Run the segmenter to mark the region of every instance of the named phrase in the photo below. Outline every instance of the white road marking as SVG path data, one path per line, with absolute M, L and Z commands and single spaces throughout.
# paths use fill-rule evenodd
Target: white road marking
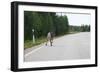
M 90 42 L 91 38 L 90 40 L 90 32 L 84 32 L 80 33 L 68 35 L 63 36 L 56 39 L 54 39 L 54 43 L 52 44 L 55 45 L 51 47 L 49 43 L 48 42 L 48 46 L 44 46 L 46 45 L 44 44 L 38 47 L 41 49 L 36 48 L 36 49 L 33 50 L 35 51 L 33 51 L 31 47 L 30 52 L 30 54 L 28 51 L 28 53 L 24 59 L 25 62 L 41 61 L 45 61 L 60 60 L 67 60 L 82 59 L 90 59 L 91 57 L 91 50 L 90 46 L 91 48 Z
M 42 47 L 37 48 L 34 50 L 33 50 L 30 52 L 26 54 L 25 53 L 25 57 L 33 53 L 34 52 L 35 52 L 40 49 L 44 47 L 45 46 L 40 46 Z

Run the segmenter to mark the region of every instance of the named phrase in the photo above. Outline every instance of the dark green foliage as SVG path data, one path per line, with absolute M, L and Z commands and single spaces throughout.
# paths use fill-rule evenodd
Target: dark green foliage
M 33 23 L 33 19 L 32 12 L 24 12 L 24 39 L 27 40 L 31 40 L 32 38 L 32 31 Z
M 61 36 L 67 34 L 81 32 L 86 32 L 88 31 L 89 33 L 90 29 L 90 25 L 83 25 L 83 24 L 80 26 L 73 26 L 69 25 L 68 18 L 66 15 L 57 15 L 57 13 L 53 12 L 38 12 L 28 11 L 24 11 L 24 48 L 30 48 L 30 47 L 38 45 L 44 42 L 46 42 L 46 37 L 48 32 L 50 32 L 50 31 L 54 33 L 55 36 Z M 32 39 L 33 33 L 35 36 L 35 43 L 33 43 Z M 32 29 L 34 29 L 34 34 L 32 31 Z
M 24 40 L 32 40 L 32 34 L 33 36 L 32 29 L 36 30 L 34 31 L 35 37 L 36 38 L 38 38 L 46 36 L 49 31 L 51 31 L 55 33 L 55 35 L 60 35 L 68 32 L 68 29 L 69 25 L 67 16 L 59 16 L 55 14 L 57 13 L 51 12 L 39 12 L 25 11 L 24 14 Z
M 60 35 L 68 32 L 68 29 L 69 25 L 67 16 L 59 16 L 55 15 L 57 16 L 53 17 L 54 26 L 53 24 L 54 28 L 54 30 L 56 35 Z
M 64 34 L 71 32 L 81 32 L 90 31 L 90 25 L 86 25 L 76 26 L 72 26 L 70 25 L 69 27 L 68 17 L 65 15 L 61 16 L 63 15 L 58 15 L 54 12 L 36 12 L 28 11 L 24 11 L 24 38 L 25 42 L 27 40 L 32 40 L 32 36 L 33 34 L 32 29 L 36 30 L 34 31 L 35 37 L 36 38 L 46 37 L 47 33 L 50 31 L 54 32 L 56 36 Z
M 69 26 L 69 31 L 72 32 L 89 32 L 90 30 L 90 25 L 83 25 L 83 24 L 80 26 Z
M 90 31 L 90 25 L 83 25 L 82 24 L 81 29 L 82 32 L 89 31 Z

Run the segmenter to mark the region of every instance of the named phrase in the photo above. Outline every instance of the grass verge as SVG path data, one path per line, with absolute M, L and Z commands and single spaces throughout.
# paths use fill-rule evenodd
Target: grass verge
M 46 37 L 42 37 L 40 38 L 35 40 L 35 42 L 34 44 L 32 40 L 28 40 L 24 42 L 24 47 L 25 49 L 30 48 L 32 47 L 40 44 L 46 42 Z
M 32 40 L 28 40 L 24 42 L 24 47 L 25 49 L 30 48 L 34 46 L 40 45 L 41 44 L 45 42 L 46 42 L 46 37 L 43 37 L 36 39 L 34 44 Z M 78 32 L 68 32 L 70 33 L 60 35 L 55 37 L 56 38 L 58 38 L 62 36 L 71 34 L 80 33 Z

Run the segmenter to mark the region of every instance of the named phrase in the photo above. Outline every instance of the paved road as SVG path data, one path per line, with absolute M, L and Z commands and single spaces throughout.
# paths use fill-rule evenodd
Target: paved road
M 24 58 L 24 59 L 26 62 L 29 61 L 44 61 L 59 60 L 64 60 L 79 59 L 86 59 L 90 58 L 90 32 L 81 32 L 81 33 L 66 35 L 58 38 L 54 40 L 53 46 L 52 47 L 48 45 L 49 46 L 45 46 L 43 43 L 43 45 L 38 47 L 39 48 L 33 49 L 34 48 L 28 49 L 28 51 L 31 50 L 30 52 L 26 52 Z

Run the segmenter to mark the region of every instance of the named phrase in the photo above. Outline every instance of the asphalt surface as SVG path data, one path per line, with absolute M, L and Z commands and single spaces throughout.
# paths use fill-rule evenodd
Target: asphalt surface
M 89 59 L 90 57 L 90 32 L 83 32 L 74 34 L 66 35 L 65 35 L 61 37 L 54 39 L 53 44 L 53 46 L 50 46 L 49 42 L 47 46 L 44 44 L 43 44 L 35 49 L 34 48 L 34 47 L 31 48 L 27 50 L 27 49 L 23 52 L 25 52 L 24 59 L 25 62 L 38 61 L 47 61 L 62 60 L 66 60 L 81 59 Z

